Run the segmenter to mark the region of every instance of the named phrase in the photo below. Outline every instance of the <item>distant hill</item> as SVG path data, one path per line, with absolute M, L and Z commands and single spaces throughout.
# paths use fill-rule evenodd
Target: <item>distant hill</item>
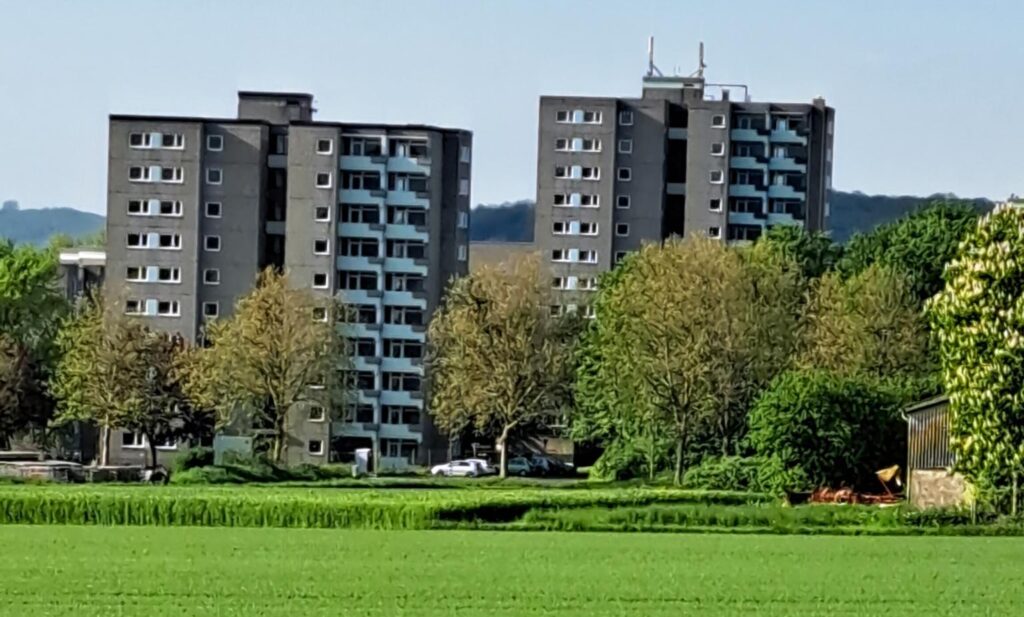
M 106 221 L 103 216 L 66 207 L 39 209 L 20 209 L 16 201 L 5 201 L 0 208 L 0 238 L 4 238 L 20 243 L 43 245 L 55 234 L 66 234 L 75 238 L 91 235 L 103 229 Z
M 830 201 L 830 229 L 833 239 L 838 242 L 845 242 L 856 232 L 867 232 L 882 224 L 896 219 L 933 200 L 958 199 L 954 194 L 935 194 L 927 197 L 870 195 L 859 192 L 833 191 Z M 533 200 L 525 199 L 496 205 L 480 205 L 472 210 L 470 236 L 472 241 L 511 241 L 528 242 L 533 240 Z M 987 211 L 993 206 L 992 202 L 985 199 L 971 199 L 980 211 Z

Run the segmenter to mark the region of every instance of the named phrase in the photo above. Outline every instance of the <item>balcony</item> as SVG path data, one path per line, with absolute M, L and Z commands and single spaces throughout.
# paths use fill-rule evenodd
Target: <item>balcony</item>
M 376 290 L 341 290 L 338 292 L 342 299 L 345 303 L 355 305 L 355 304 L 378 305 L 382 300 L 383 296 L 383 292 Z
M 768 197 L 772 199 L 805 200 L 805 193 L 794 189 L 793 187 L 783 184 L 772 184 L 768 190 Z
M 338 329 L 344 336 L 352 338 L 375 338 L 381 335 L 382 325 L 377 323 L 372 324 L 352 323 L 342 323 L 338 325 Z
M 729 186 L 729 196 L 735 197 L 758 198 L 764 199 L 765 195 L 765 191 L 757 186 L 748 184 L 733 184 Z
M 371 357 L 357 356 L 352 359 L 352 368 L 356 370 L 365 371 L 376 371 L 382 362 L 380 357 Z
M 431 158 L 418 158 L 393 156 L 387 159 L 387 172 L 424 174 L 430 175 Z
M 429 208 L 429 193 L 425 192 L 418 192 L 403 190 L 389 190 L 386 195 L 388 204 L 398 206 L 408 206 L 424 208 Z
M 357 390 L 357 395 L 356 399 L 359 404 L 372 404 L 376 403 L 382 399 L 382 392 L 379 390 L 361 390 Z
M 385 234 L 388 239 L 416 240 L 425 242 L 429 240 L 429 236 L 428 227 L 424 226 L 403 224 L 388 224 L 385 230 Z
M 763 134 L 756 129 L 750 128 L 736 128 L 731 130 L 730 135 L 731 141 L 755 142 L 766 143 L 768 140 L 767 136 Z
M 423 374 L 423 368 L 422 359 L 400 358 L 395 358 L 385 357 L 381 359 L 382 372 L 394 372 L 415 373 L 421 375 Z
M 382 424 L 380 427 L 380 437 L 387 439 L 422 440 L 422 427 L 419 425 L 391 424 Z
M 782 129 L 776 128 L 771 131 L 770 136 L 770 141 L 777 143 L 789 143 L 807 145 L 807 137 L 800 134 L 796 131 L 791 129 Z
M 737 169 L 742 169 L 759 170 L 763 171 L 767 169 L 767 164 L 760 161 L 757 157 L 747 156 L 733 156 L 730 160 L 730 168 Z
M 425 310 L 427 305 L 426 292 L 388 291 L 383 292 L 384 303 L 388 305 L 418 307 Z
M 782 226 L 798 226 L 802 225 L 801 221 L 794 218 L 791 214 L 782 212 L 784 213 L 769 213 L 767 216 L 767 226 L 775 226 L 777 225 Z
M 420 409 L 423 409 L 422 393 L 418 392 L 413 392 L 385 390 L 381 392 L 380 399 L 381 405 L 404 406 L 416 407 Z
M 805 164 L 798 163 L 795 159 L 788 157 L 774 157 L 769 160 L 768 168 L 773 171 L 791 171 L 795 172 L 806 173 L 807 167 Z
M 383 205 L 384 199 L 387 195 L 386 191 L 379 189 L 370 190 L 366 189 L 341 189 L 339 195 L 341 202 L 367 204 L 378 204 Z
M 426 276 L 428 272 L 428 263 L 426 259 L 422 258 L 411 258 L 387 257 L 384 261 L 384 267 L 386 271 L 391 272 L 413 273 Z
M 382 337 L 387 338 L 396 338 L 423 341 L 425 341 L 426 326 L 415 326 L 396 324 L 382 324 Z
M 378 432 L 372 427 L 378 426 L 374 424 L 355 422 L 348 422 L 341 420 L 337 420 L 332 423 L 332 428 L 331 433 L 335 436 L 358 437 L 374 437 Z
M 343 270 L 353 270 L 360 271 L 375 272 L 379 274 L 383 272 L 384 260 L 379 257 L 339 256 L 336 260 L 336 268 Z
M 383 173 L 385 166 L 382 161 L 387 160 L 381 157 L 342 155 L 339 160 L 341 169 L 348 171 L 375 171 Z
M 383 241 L 384 232 L 385 228 L 383 224 L 375 223 L 340 223 L 338 230 L 339 236 L 367 238 L 375 238 Z
M 666 183 L 666 190 L 667 194 L 674 195 L 686 195 L 686 183 Z
M 751 212 L 728 212 L 728 223 L 732 225 L 738 225 L 761 226 L 764 224 L 764 217 Z
M 688 137 L 688 129 L 684 128 L 668 128 L 668 138 L 675 140 L 686 140 Z

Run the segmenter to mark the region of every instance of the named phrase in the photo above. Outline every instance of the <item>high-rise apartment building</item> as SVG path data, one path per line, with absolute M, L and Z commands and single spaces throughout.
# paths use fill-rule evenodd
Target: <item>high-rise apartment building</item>
M 729 241 L 750 241 L 774 225 L 799 225 L 814 231 L 826 230 L 831 179 L 834 112 L 820 97 L 807 104 L 749 102 L 745 86 L 708 85 L 702 77 L 663 77 L 652 73 L 644 78 L 641 98 L 546 96 L 540 98 L 536 211 L 534 243 L 551 264 L 557 303 L 552 310 L 589 310 L 589 297 L 596 288 L 598 275 L 646 242 L 657 242 L 669 236 L 699 233 Z M 733 94 L 742 89 L 743 100 L 733 100 Z
M 237 299 L 251 289 L 258 272 L 268 265 L 285 268 L 293 284 L 326 295 L 338 295 L 355 310 L 344 328 L 354 355 L 351 380 L 356 390 L 351 406 L 333 413 L 315 406 L 294 412 L 288 423 L 289 461 L 317 463 L 345 459 L 357 448 L 371 448 L 379 466 L 420 463 L 443 456 L 448 444 L 436 438 L 424 405 L 423 363 L 426 326 L 449 278 L 467 273 L 472 133 L 430 126 L 357 124 L 313 121 L 313 95 L 297 93 L 239 92 L 237 119 L 114 115 L 110 116 L 107 225 L 107 290 L 118 298 L 126 312 L 144 318 L 152 327 L 197 339 L 206 320 L 229 316 Z M 140 436 L 118 435 L 114 448 L 143 451 Z

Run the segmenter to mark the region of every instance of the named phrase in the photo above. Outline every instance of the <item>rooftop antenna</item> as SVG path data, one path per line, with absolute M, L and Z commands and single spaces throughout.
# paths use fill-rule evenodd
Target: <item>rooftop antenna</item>
M 699 48 L 699 65 L 697 71 L 690 76 L 693 77 L 697 77 L 703 79 L 704 75 L 704 70 L 707 66 L 704 61 L 704 43 L 700 41 Z
M 662 72 L 654 65 L 654 37 L 650 35 L 648 45 L 648 58 L 649 62 L 648 66 L 647 77 L 651 77 L 655 76 L 662 77 Z

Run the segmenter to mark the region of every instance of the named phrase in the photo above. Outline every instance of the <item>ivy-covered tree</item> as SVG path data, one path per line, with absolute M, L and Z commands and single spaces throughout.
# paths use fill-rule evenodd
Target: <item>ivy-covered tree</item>
M 835 243 L 826 235 L 819 232 L 810 232 L 799 226 L 778 225 L 770 228 L 756 243 L 761 249 L 776 252 L 796 263 L 804 276 L 808 279 L 815 279 L 834 269 L 842 257 L 843 247 Z
M 458 431 L 470 423 L 481 433 L 494 435 L 500 450 L 500 475 L 506 476 L 509 449 L 519 431 L 541 422 L 548 416 L 561 414 L 568 403 L 571 389 L 571 360 L 576 331 L 574 319 L 550 315 L 550 277 L 543 274 L 536 255 L 514 260 L 499 267 L 487 266 L 453 282 L 443 304 L 435 314 L 429 327 L 430 410 L 438 427 L 447 432 Z
M 979 212 L 970 202 L 952 201 L 936 201 L 923 208 L 891 223 L 885 224 L 866 234 L 856 234 L 847 244 L 837 268 L 847 277 L 851 277 L 876 264 L 900 273 L 907 277 L 910 292 L 920 305 L 943 288 L 942 267 L 956 255 L 958 244 L 976 224 Z
M 1024 470 L 1024 313 L 1024 210 L 1007 206 L 980 220 L 975 230 L 968 234 L 957 255 L 948 265 L 945 274 L 945 287 L 928 303 L 927 312 L 938 343 L 944 387 L 950 398 L 950 422 L 951 444 L 956 456 L 956 466 L 968 478 L 983 487 L 1005 486 L 1013 474 Z

